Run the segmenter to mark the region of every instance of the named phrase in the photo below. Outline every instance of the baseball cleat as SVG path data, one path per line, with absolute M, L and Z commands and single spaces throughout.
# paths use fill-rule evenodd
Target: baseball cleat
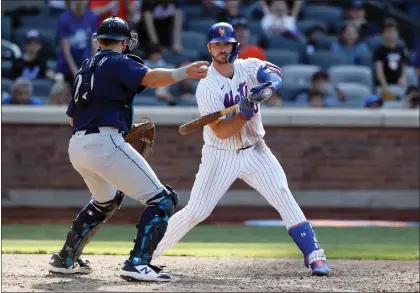
M 171 280 L 170 274 L 162 273 L 162 269 L 152 265 L 139 265 L 135 266 L 128 260 L 126 260 L 121 268 L 119 273 L 121 278 L 127 281 L 140 281 L 163 282 L 167 282 Z
M 49 262 L 49 266 L 48 270 L 50 273 L 71 274 L 87 274 L 91 273 L 92 269 L 90 266 L 90 262 L 87 260 L 78 259 L 75 263 L 70 266 L 65 265 L 64 260 L 57 254 L 53 254 Z
M 326 261 L 322 260 L 318 260 L 311 263 L 312 273 L 312 275 L 321 276 L 328 276 L 330 271 Z

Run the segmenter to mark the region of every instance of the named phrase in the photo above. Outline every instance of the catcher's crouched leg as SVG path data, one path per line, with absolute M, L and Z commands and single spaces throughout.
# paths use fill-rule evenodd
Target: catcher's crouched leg
M 121 192 L 117 191 L 114 199 L 103 203 L 99 203 L 93 200 L 86 206 L 82 210 L 77 216 L 73 222 L 69 231 L 64 245 L 58 254 L 54 254 L 51 258 L 49 272 L 67 273 L 86 273 L 90 272 L 89 262 L 79 259 L 82 253 L 84 248 L 105 223 L 115 212 L 121 205 L 125 195 Z
M 133 266 L 141 265 L 149 265 L 152 259 L 153 253 L 164 236 L 168 225 L 169 218 L 174 214 L 176 206 L 178 202 L 178 194 L 168 186 L 165 187 L 169 190 L 164 190 L 149 200 L 147 202 L 147 206 L 141 216 L 137 226 L 138 230 L 137 236 L 134 240 L 135 244 L 133 249 L 130 253 L 130 261 Z

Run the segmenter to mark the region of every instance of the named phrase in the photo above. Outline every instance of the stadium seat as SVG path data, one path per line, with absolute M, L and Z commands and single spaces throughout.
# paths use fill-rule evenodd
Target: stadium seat
M 248 26 L 250 31 L 251 32 L 258 35 L 261 34 L 262 30 L 261 24 L 260 21 L 258 21 L 252 20 L 248 22 Z
M 300 57 L 298 53 L 291 51 L 288 50 L 274 49 L 265 50 L 266 60 L 276 65 L 281 67 L 282 66 L 292 64 L 299 64 Z
M 306 34 L 307 31 L 315 25 L 320 26 L 325 30 L 323 31 L 327 31 L 327 26 L 323 21 L 311 19 L 307 19 L 305 20 L 297 21 L 297 23 L 296 24 L 298 29 L 301 33 Z
M 207 33 L 210 28 L 216 21 L 212 19 L 194 19 L 190 21 L 188 21 L 188 27 L 189 31 L 198 32 L 201 34 L 207 34 Z
M 390 109 L 399 109 L 403 108 L 403 101 L 384 101 L 383 106 L 383 108 Z
M 346 103 L 341 103 L 336 106 L 336 107 L 343 108 L 360 108 L 364 107 L 364 101 L 365 97 L 371 94 L 372 92 L 367 86 L 356 83 L 338 83 L 337 85 L 339 89 L 341 89 L 345 95 L 347 99 Z
M 321 69 L 321 67 L 314 65 L 297 64 L 295 65 L 287 65 L 282 67 L 283 73 L 283 84 L 297 85 L 302 86 L 311 86 L 311 79 L 313 74 Z
M 1 65 L 1 70 L 2 76 L 6 77 L 10 77 L 11 70 L 13 65 L 13 62 L 10 60 L 2 60 Z
M 182 35 L 182 42 L 183 46 L 185 49 L 202 50 L 207 47 L 206 46 L 207 42 L 205 41 L 207 40 L 206 33 L 193 31 L 184 31 Z
M 36 96 L 49 96 L 53 83 L 51 80 L 47 79 L 36 79 L 32 81 L 33 89 L 33 94 Z
M 155 93 L 156 89 L 151 87 L 147 87 L 139 94 L 142 96 L 150 96 L 155 97 Z
M 312 54 L 308 56 L 308 63 L 312 65 L 316 65 L 319 66 L 324 69 L 327 69 L 332 66 L 339 65 L 344 65 L 348 64 L 348 59 L 346 54 L 342 52 L 321 51 L 317 51 Z
M 269 39 L 268 44 L 269 49 L 275 49 L 288 50 L 296 52 L 299 54 L 303 53 L 305 49 L 306 45 L 304 43 L 283 37 L 279 36 Z
M 280 88 L 279 93 L 281 97 L 282 97 L 284 101 L 293 101 L 295 100 L 297 95 L 304 91 L 308 91 L 309 90 L 309 86 L 302 86 L 289 84 L 285 84 Z
M 412 85 L 416 86 L 420 86 L 420 84 L 418 84 L 418 79 L 417 75 L 413 66 L 407 66 L 406 69 L 407 78 L 407 82 L 408 86 Z
M 24 16 L 20 17 L 20 26 L 21 28 L 25 28 L 27 30 L 33 29 L 37 29 L 41 31 L 45 29 L 57 28 L 58 26 L 58 17 L 56 17 L 50 16 L 46 17 L 42 15 L 27 15 L 29 16 Z
M 301 18 L 304 20 L 318 20 L 322 19 L 326 24 L 331 25 L 338 22 L 342 20 L 343 14 L 343 13 L 342 9 L 337 7 L 326 5 L 308 4 L 310 5 L 305 5 L 302 10 L 303 17 Z
M 197 103 L 196 99 L 179 99 L 176 103 L 178 104 L 176 105 L 183 106 L 193 106 L 197 107 L 198 106 Z
M 1 90 L 2 92 L 6 92 L 10 93 L 11 91 L 12 86 L 13 82 L 12 80 L 6 78 L 2 78 L 1 81 Z
M 12 24 L 11 17 L 2 15 L 1 24 L 1 37 L 2 39 L 11 40 Z
M 330 50 L 333 43 L 334 43 L 338 41 L 338 37 L 337 36 L 325 35 L 321 35 L 317 40 L 316 42 L 320 49 L 321 50 Z
M 160 100 L 153 96 L 148 96 L 140 94 L 138 95 L 136 95 L 134 101 L 134 106 L 165 106 L 167 105 L 167 101 Z
M 355 64 L 358 65 L 370 67 L 374 66 L 373 65 L 372 57 L 373 59 L 373 57 L 371 52 L 366 53 L 362 54 L 357 57 L 356 56 L 356 60 Z
M 331 83 L 349 82 L 362 84 L 370 88 L 374 87 L 373 86 L 373 76 L 372 71 L 370 67 L 353 65 L 337 65 L 329 68 L 328 71 Z
M 184 14 L 186 18 L 191 18 L 198 19 L 206 16 L 201 14 L 201 6 L 199 5 L 184 5 L 182 8 Z
M 179 54 L 177 54 L 171 51 L 166 54 L 163 58 L 166 62 L 176 65 L 180 62 L 186 60 L 193 61 L 197 60 L 199 56 L 199 52 L 195 50 L 189 50 L 185 49 Z

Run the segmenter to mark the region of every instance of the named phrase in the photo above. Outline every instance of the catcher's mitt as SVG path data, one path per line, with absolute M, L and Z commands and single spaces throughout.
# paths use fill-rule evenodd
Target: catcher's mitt
M 128 143 L 140 154 L 145 158 L 153 151 L 153 149 L 155 138 L 155 125 L 153 121 L 147 117 L 143 117 L 139 123 L 134 123 L 131 129 L 126 135 L 124 139 Z

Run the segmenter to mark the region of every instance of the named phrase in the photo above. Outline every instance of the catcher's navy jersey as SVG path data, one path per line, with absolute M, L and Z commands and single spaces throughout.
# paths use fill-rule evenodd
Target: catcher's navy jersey
M 144 65 L 131 59 L 126 55 L 109 50 L 103 50 L 91 58 L 84 61 L 81 68 L 75 78 L 72 94 L 72 98 L 69 104 L 66 114 L 74 120 L 73 130 L 80 130 L 88 128 L 108 126 L 117 128 L 122 131 L 128 132 L 131 127 L 133 118 L 133 102 L 135 94 L 140 92 L 145 88 L 139 85 L 149 68 Z

